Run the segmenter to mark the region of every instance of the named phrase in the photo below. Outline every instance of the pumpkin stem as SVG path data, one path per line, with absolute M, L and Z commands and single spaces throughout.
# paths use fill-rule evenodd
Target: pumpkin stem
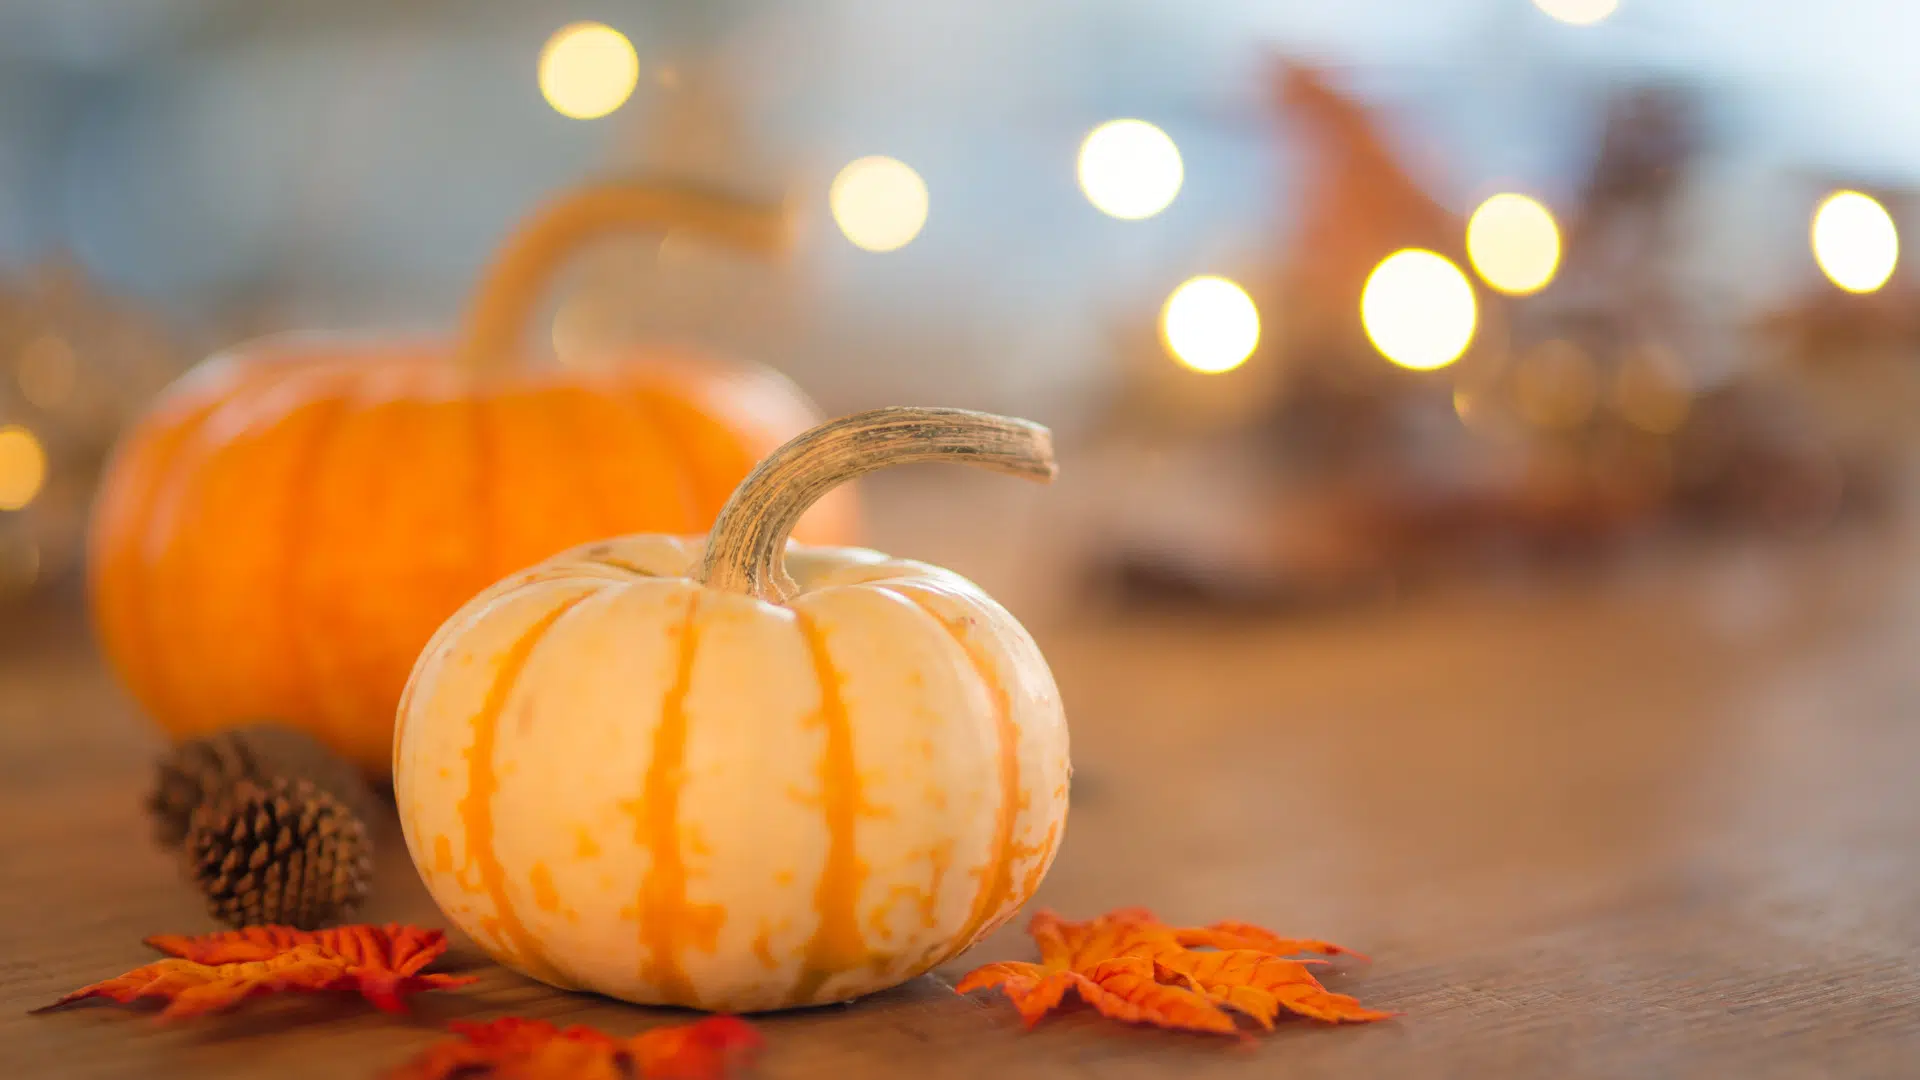
M 461 334 L 459 356 L 470 371 L 492 371 L 507 365 L 520 348 L 526 324 L 556 269 L 584 244 L 614 230 L 684 230 L 713 243 L 762 256 L 783 252 L 790 240 L 786 207 L 754 203 L 690 188 L 637 183 L 603 183 L 567 191 L 538 209 L 510 235 L 479 282 Z
M 698 580 L 707 586 L 740 592 L 780 604 L 798 590 L 783 564 L 789 535 L 804 512 L 828 491 L 858 476 L 884 468 L 920 462 L 955 462 L 1047 482 L 1057 473 L 1049 429 L 1029 421 L 953 408 L 889 407 L 850 415 L 811 429 L 773 451 L 735 489 L 712 528 Z

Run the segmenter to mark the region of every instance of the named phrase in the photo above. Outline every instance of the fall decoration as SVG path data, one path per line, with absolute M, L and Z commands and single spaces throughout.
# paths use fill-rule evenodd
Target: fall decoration
M 178 742 L 161 759 L 147 804 L 155 823 L 156 838 L 164 847 L 177 847 L 185 840 L 194 812 L 204 804 L 229 798 L 243 782 L 270 788 L 278 781 L 306 781 L 338 800 L 347 811 L 363 820 L 373 815 L 374 795 L 357 769 L 309 734 L 282 725 L 252 724 Z
M 245 781 L 226 797 L 197 809 L 187 843 L 190 868 L 215 917 L 236 927 L 279 923 L 310 930 L 351 913 L 367 894 L 373 868 L 372 847 L 364 821 L 336 797 L 307 781 L 281 778 L 264 787 Z
M 1055 472 L 1047 430 L 1023 421 L 952 409 L 886 408 L 827 423 L 775 451 L 739 486 L 707 539 L 641 535 L 587 545 L 500 582 L 449 619 L 423 653 L 400 707 L 393 765 L 401 822 L 415 863 L 440 908 L 502 963 L 549 983 L 635 1001 L 741 1012 L 842 1001 L 894 985 L 954 957 L 1013 914 L 1046 874 L 1065 822 L 1069 770 L 1065 722 L 1050 671 L 1025 629 L 973 584 L 945 570 L 860 549 L 788 547 L 792 525 L 814 500 L 855 475 L 907 462 L 954 461 L 1045 481 Z
M 146 943 L 170 956 L 117 977 L 84 987 L 34 1012 L 44 1012 L 98 997 L 126 1004 L 149 997 L 167 1002 L 160 1019 L 173 1020 L 223 1010 L 251 996 L 283 992 L 343 991 L 357 993 L 385 1012 L 404 1012 L 406 996 L 419 991 L 457 987 L 476 981 L 473 977 L 420 972 L 446 949 L 444 932 L 394 924 L 383 927 L 360 925 L 315 932 L 272 926 L 194 937 L 163 935 L 149 938 Z
M 664 349 L 589 368 L 533 368 L 518 362 L 520 342 L 542 286 L 571 251 L 615 226 L 667 228 L 755 252 L 771 252 L 785 241 L 784 213 L 688 190 L 607 184 L 578 191 L 551 205 L 514 236 L 482 283 L 462 341 L 454 344 L 287 337 L 258 342 L 213 358 L 183 376 L 125 436 L 105 474 L 91 527 L 89 567 L 97 626 L 105 654 L 146 709 L 175 737 L 206 733 L 250 717 L 270 716 L 318 736 L 376 778 L 389 770 L 394 708 L 414 658 L 437 625 L 488 582 L 588 539 L 641 530 L 698 530 L 710 524 L 729 491 L 769 449 L 815 422 L 816 410 L 789 382 L 767 370 L 719 366 Z M 800 526 L 805 538 L 844 542 L 852 531 L 844 492 Z
M 446 952 L 447 944 L 444 932 L 402 924 L 373 925 L 360 924 L 311 931 L 285 926 L 265 925 L 201 935 L 153 935 L 144 943 L 166 954 L 207 964 L 262 959 L 304 945 L 313 945 L 362 967 L 390 969 L 402 974 L 416 973 Z
M 1239 1030 L 1227 1010 L 1239 1011 L 1269 1031 L 1282 1011 L 1329 1022 L 1361 1022 L 1389 1018 L 1392 1014 L 1366 1008 L 1350 996 L 1326 991 L 1310 968 L 1321 961 L 1291 959 L 1296 954 L 1357 955 L 1331 943 L 1283 938 L 1252 924 L 1225 922 L 1197 928 L 1168 927 L 1146 910 L 1130 907 L 1084 922 L 1069 922 L 1046 910 L 1035 914 L 1029 928 L 1041 951 L 1041 963 L 998 962 L 970 971 L 955 988 L 962 993 L 998 987 L 1031 1027 L 1060 1004 L 1070 989 L 1106 1017 L 1171 1029 L 1230 1034 Z
M 387 1074 L 384 1080 L 460 1080 L 482 1076 L 518 1080 L 722 1080 L 753 1061 L 763 1045 L 759 1034 L 739 1017 L 714 1016 L 691 1024 L 658 1027 L 624 1040 L 578 1024 L 562 1029 L 547 1021 L 509 1017 L 482 1024 L 457 1022 L 451 1026 L 457 1037 L 434 1045 L 408 1064 Z

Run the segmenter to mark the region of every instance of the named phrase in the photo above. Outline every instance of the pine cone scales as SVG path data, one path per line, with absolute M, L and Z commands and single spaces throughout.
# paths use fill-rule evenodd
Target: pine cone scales
M 372 850 L 363 820 L 344 801 L 306 779 L 278 778 L 266 786 L 243 780 L 218 801 L 200 806 L 193 814 L 187 841 L 189 864 L 214 916 L 234 926 L 282 924 L 309 930 L 336 921 L 356 908 L 368 891 L 372 870 Z
M 156 784 L 147 801 L 154 819 L 156 840 L 168 849 L 184 843 L 194 811 L 207 802 L 223 799 L 244 781 L 267 787 L 277 778 L 305 777 L 342 800 L 363 818 L 372 814 L 372 796 L 365 780 L 354 768 L 307 734 L 283 726 L 258 724 L 226 730 L 180 743 L 160 762 Z

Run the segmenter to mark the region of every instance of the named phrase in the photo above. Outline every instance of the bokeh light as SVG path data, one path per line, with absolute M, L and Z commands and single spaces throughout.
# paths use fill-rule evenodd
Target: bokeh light
M 1474 211 L 1468 222 L 1466 240 L 1469 260 L 1480 277 L 1493 289 L 1512 295 L 1527 295 L 1545 288 L 1554 278 L 1562 251 L 1558 227 L 1548 209 L 1536 200 L 1518 193 L 1502 193 L 1489 197 Z
M 1534 0 L 1535 6 L 1551 17 L 1564 23 L 1581 26 L 1597 24 L 1612 15 L 1618 9 L 1618 0 Z
M 46 477 L 47 460 L 45 450 L 36 436 L 27 428 L 17 425 L 0 426 L 0 512 L 24 509 L 39 494 Z
M 1245 290 L 1229 279 L 1209 275 L 1191 278 L 1172 291 L 1164 305 L 1161 318 L 1161 332 L 1164 345 L 1174 359 L 1191 370 L 1211 374 L 1222 373 L 1241 366 L 1259 344 L 1260 322 L 1257 308 Z
M 567 117 L 584 120 L 607 116 L 627 101 L 638 82 L 639 65 L 635 48 L 623 33 L 594 21 L 567 25 L 555 32 L 542 49 L 538 66 L 538 80 L 542 94 L 553 109 Z
M 886 156 L 870 156 L 851 162 L 836 175 L 829 190 L 829 207 L 834 220 L 848 240 L 861 249 L 872 252 L 891 252 L 907 245 L 919 234 L 927 218 L 929 201 L 926 184 L 909 165 Z
M 1472 287 L 1463 272 L 1449 260 L 1434 252 L 1421 249 L 1403 249 L 1387 257 L 1369 274 L 1361 298 L 1362 323 L 1368 337 L 1378 351 L 1390 361 L 1404 368 L 1426 371 L 1442 368 L 1456 361 L 1472 341 L 1477 321 L 1477 309 Z
M 1176 144 L 1162 129 L 1138 119 L 1119 119 L 1099 125 L 1084 140 L 1078 157 L 1078 175 L 1081 188 L 1091 203 L 1106 214 L 1124 220 L 1138 220 L 1150 217 L 1165 209 L 1178 194 L 1184 179 L 1183 163 Z
M 1823 273 L 1838 287 L 1852 293 L 1867 293 L 1879 289 L 1891 276 L 1898 262 L 1898 230 L 1886 209 L 1868 195 L 1853 191 L 1839 191 L 1828 196 L 1818 207 L 1812 219 L 1811 242 L 1814 256 Z

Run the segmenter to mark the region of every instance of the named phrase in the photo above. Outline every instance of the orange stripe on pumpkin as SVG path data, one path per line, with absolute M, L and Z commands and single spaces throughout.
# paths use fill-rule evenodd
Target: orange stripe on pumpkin
M 988 865 L 974 870 L 981 880 L 967 921 L 954 939 L 952 947 L 935 963 L 943 963 L 968 949 L 1003 905 L 1013 896 L 1012 862 L 1023 850 L 1014 837 L 1017 818 L 1026 805 L 1019 768 L 1019 730 L 1013 719 L 1011 700 L 987 656 L 969 638 L 964 624 L 948 618 L 910 588 L 882 585 L 883 589 L 908 599 L 937 620 L 962 649 L 992 699 L 998 748 L 997 769 L 1002 792 L 993 827 L 993 855 Z
M 689 592 L 686 616 L 681 631 L 675 681 L 662 703 L 650 761 L 638 804 L 626 804 L 636 815 L 636 841 L 650 851 L 650 861 L 639 900 L 640 943 L 647 956 L 641 971 L 665 1001 L 698 1008 L 697 994 L 680 963 L 678 953 L 683 944 L 692 943 L 712 953 L 726 911 L 722 905 L 691 905 L 687 898 L 688 871 L 681 845 L 679 812 L 684 783 L 689 722 L 686 707 L 691 689 L 697 645 L 698 592 Z
M 852 727 L 842 695 L 840 678 L 832 664 L 823 633 L 814 619 L 796 610 L 796 624 L 809 651 L 820 687 L 821 702 L 816 721 L 825 729 L 825 744 L 819 767 L 822 811 L 828 834 L 828 849 L 815 895 L 818 924 L 803 953 L 801 974 L 789 995 L 790 1005 L 810 1004 L 829 978 L 867 963 L 870 954 L 859 926 L 857 909 L 859 894 L 869 871 L 858 855 L 856 825 L 863 806 L 861 783 L 854 752 Z
M 575 981 L 563 976 L 545 954 L 539 941 L 518 918 L 507 891 L 505 872 L 493 850 L 494 830 L 493 797 L 500 787 L 493 760 L 500 720 L 515 684 L 535 650 L 556 622 L 591 594 L 583 594 L 567 600 L 538 619 L 504 653 L 499 670 L 479 711 L 472 717 L 473 740 L 466 752 L 470 777 L 467 793 L 457 805 L 465 830 L 467 860 L 495 907 L 495 915 L 481 924 L 495 935 L 497 944 L 532 975 L 550 983 L 569 985 Z M 462 868 L 460 883 L 469 889 Z

